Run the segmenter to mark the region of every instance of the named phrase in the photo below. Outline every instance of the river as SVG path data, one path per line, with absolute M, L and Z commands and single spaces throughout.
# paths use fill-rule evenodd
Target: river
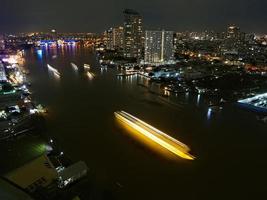
M 31 90 L 36 101 L 46 106 L 50 110 L 47 119 L 47 134 L 56 139 L 68 157 L 75 161 L 82 160 L 86 162 L 89 168 L 89 176 L 92 180 L 93 184 L 100 188 L 99 193 L 91 196 L 96 199 L 218 199 L 256 199 L 267 192 L 267 161 L 266 157 L 267 147 L 267 136 L 266 125 L 256 120 L 255 114 L 242 110 L 234 105 L 226 105 L 221 112 L 213 114 L 208 113 L 202 97 L 189 94 L 180 94 L 176 96 L 166 97 L 160 97 L 138 83 L 147 84 L 147 80 L 141 77 L 117 78 L 118 69 L 101 69 L 92 50 L 80 47 L 65 47 L 61 48 L 26 51 L 25 56 L 26 61 L 25 65 L 30 71 L 29 79 L 32 84 Z M 191 148 L 191 153 L 197 158 L 193 161 L 188 161 L 176 158 L 168 152 L 133 135 L 136 135 L 116 120 L 113 113 L 119 110 L 124 110 L 132 114 L 185 143 Z M 92 66 L 91 71 L 96 75 L 94 79 L 89 79 L 82 67 L 85 62 Z M 60 78 L 56 77 L 47 70 L 48 63 L 62 73 Z M 80 68 L 76 70 L 70 65 L 72 61 Z

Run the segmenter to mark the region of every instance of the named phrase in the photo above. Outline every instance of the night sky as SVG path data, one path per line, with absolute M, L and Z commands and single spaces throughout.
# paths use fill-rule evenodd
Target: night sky
M 122 11 L 126 8 L 130 8 L 138 10 L 144 16 L 144 24 L 146 29 L 155 29 L 162 28 L 177 31 L 199 31 L 207 29 L 218 31 L 223 31 L 228 24 L 234 23 L 241 27 L 242 30 L 248 32 L 267 33 L 267 0 L 0 0 L 0 32 L 19 32 L 42 31 L 47 31 L 54 28 L 59 32 L 101 32 L 109 27 L 122 24 L 123 20 Z

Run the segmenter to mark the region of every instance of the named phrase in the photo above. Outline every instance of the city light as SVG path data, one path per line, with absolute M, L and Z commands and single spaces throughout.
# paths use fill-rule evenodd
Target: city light
M 266 26 L 262 25 L 266 15 L 264 3 L 253 4 L 248 1 L 239 1 L 216 5 L 208 0 L 197 3 L 177 1 L 146 2 L 142 1 L 77 1 L 67 4 L 63 1 L 48 1 L 37 3 L 15 0 L 3 4 L 0 15 L 3 22 L 0 37 L 0 125 L 1 157 L 0 198 L 25 199 L 87 199 L 101 197 L 124 199 L 211 199 L 215 198 L 264 199 L 266 186 L 260 179 L 264 179 L 266 162 L 264 158 L 267 146 L 266 136 L 267 120 L 267 41 Z M 241 23 L 242 27 L 234 24 L 226 24 L 231 21 Z M 141 11 L 145 11 L 144 15 L 137 10 L 130 9 L 129 5 Z M 98 32 L 84 32 L 91 29 Z M 253 176 L 247 173 L 256 171 Z M 38 32 L 26 32 L 34 29 Z M 231 10 L 230 15 L 224 10 Z
M 3 58 L 2 60 L 5 62 L 12 64 L 17 64 L 19 59 L 19 58 L 16 54 L 15 56 L 11 56 L 8 58 Z
M 91 68 L 89 64 L 84 64 L 84 69 L 90 69 Z

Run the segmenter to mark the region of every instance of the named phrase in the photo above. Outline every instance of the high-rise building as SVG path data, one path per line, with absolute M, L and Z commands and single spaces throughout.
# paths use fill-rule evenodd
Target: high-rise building
M 51 39 L 53 40 L 57 40 L 57 33 L 55 29 L 52 29 L 51 32 Z
M 0 50 L 4 50 L 5 48 L 5 41 L 3 36 L 1 34 L 0 37 Z
M 102 33 L 100 38 L 99 39 L 101 40 L 97 41 L 100 43 L 97 45 L 104 45 L 107 49 L 107 47 L 109 44 L 108 45 L 109 41 L 109 36 L 108 38 L 109 34 L 108 32 L 110 31 L 108 30 L 109 31 L 105 31 Z
M 173 32 L 171 31 L 167 31 L 161 30 L 163 31 L 146 31 L 145 34 L 145 60 L 144 58 L 145 63 L 150 64 L 154 64 L 167 63 L 173 61 L 174 50 L 173 37 Z
M 121 49 L 123 48 L 124 38 L 124 31 L 123 27 L 117 27 L 115 28 L 111 28 L 106 32 L 107 36 L 105 37 L 107 37 L 106 46 L 107 49 Z
M 142 32 L 142 19 L 141 15 L 137 12 L 135 11 L 130 9 L 126 9 L 124 12 L 124 56 L 128 58 L 137 58 L 137 59 L 141 58 L 142 54 L 143 47 Z
M 116 49 L 123 49 L 124 45 L 124 28 L 120 26 L 121 27 L 114 28 L 113 32 L 114 38 L 114 45 Z
M 113 34 L 113 29 L 111 28 L 105 32 L 106 38 L 105 45 L 107 50 L 108 49 L 109 50 L 114 49 Z
M 234 25 L 230 25 L 228 28 L 227 33 L 227 37 L 230 38 L 238 39 L 240 36 L 240 28 Z

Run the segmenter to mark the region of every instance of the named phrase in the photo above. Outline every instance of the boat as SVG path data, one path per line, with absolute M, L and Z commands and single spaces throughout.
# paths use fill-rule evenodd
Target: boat
M 88 64 L 84 64 L 84 69 L 90 69 L 92 67 Z
M 72 62 L 70 63 L 74 70 L 78 70 L 78 66 L 74 63 Z
M 196 158 L 195 157 L 189 154 L 190 148 L 186 145 L 172 137 L 168 135 L 148 124 L 143 121 L 124 111 L 118 111 L 114 113 L 116 118 L 134 129 L 140 133 L 147 138 L 153 141 L 159 145 L 163 147 L 174 154 L 184 159 L 190 160 L 194 160 Z
M 137 74 L 135 73 L 120 73 L 115 76 L 122 77 L 133 76 Z
M 218 105 L 211 105 L 213 106 L 209 106 L 210 113 L 211 112 L 216 113 L 222 111 L 223 109 L 223 107 Z
M 51 66 L 52 65 L 47 64 L 48 69 L 54 73 L 55 75 L 60 77 L 60 75 L 59 71 Z

